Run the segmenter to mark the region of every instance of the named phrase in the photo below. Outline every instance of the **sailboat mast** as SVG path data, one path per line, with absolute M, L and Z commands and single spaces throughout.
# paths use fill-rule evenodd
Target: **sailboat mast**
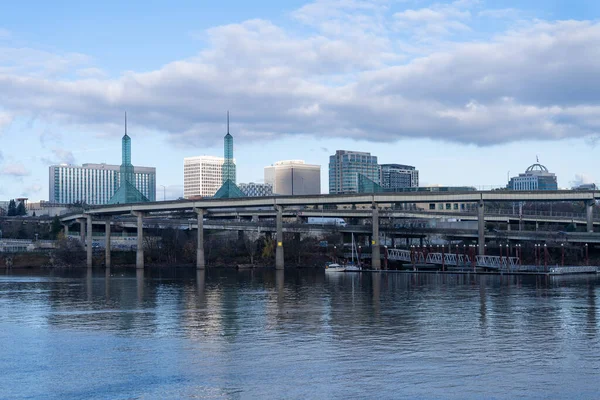
M 351 251 L 352 259 L 352 263 L 354 263 L 354 236 L 352 232 L 352 246 Z

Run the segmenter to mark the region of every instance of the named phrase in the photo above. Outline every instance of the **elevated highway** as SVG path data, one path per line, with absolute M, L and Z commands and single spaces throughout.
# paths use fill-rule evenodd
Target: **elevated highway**
M 472 218 L 478 221 L 477 239 L 482 245 L 485 241 L 485 202 L 551 202 L 580 201 L 586 204 L 586 215 L 585 222 L 588 232 L 593 232 L 594 221 L 593 214 L 593 207 L 600 198 L 600 191 L 543 191 L 533 192 L 511 191 L 472 191 L 470 192 L 412 192 L 361 194 L 292 196 L 278 196 L 251 198 L 221 199 L 210 199 L 110 205 L 89 208 L 83 215 L 79 214 L 68 215 L 61 218 L 63 223 L 69 223 L 78 219 L 86 226 L 88 246 L 88 268 L 92 263 L 91 242 L 93 219 L 105 219 L 107 243 L 110 239 L 110 218 L 118 215 L 133 214 L 137 221 L 138 241 L 137 268 L 143 268 L 143 234 L 144 218 L 154 213 L 193 211 L 197 214 L 198 245 L 197 268 L 204 268 L 204 260 L 203 233 L 205 216 L 212 213 L 225 212 L 251 208 L 274 210 L 277 239 L 276 254 L 276 268 L 283 268 L 283 225 L 284 211 L 299 210 L 308 206 L 321 207 L 313 216 L 324 216 L 326 208 L 337 208 L 338 214 L 352 218 L 354 215 L 371 219 L 370 229 L 373 240 L 373 269 L 380 269 L 379 254 L 380 250 L 379 235 L 379 219 L 392 205 L 426 203 L 476 203 L 476 214 L 464 215 L 465 219 Z M 357 205 L 369 205 L 369 210 L 355 210 Z M 106 259 L 110 262 L 110 245 L 108 245 Z M 402 212 L 403 218 L 410 218 L 411 213 Z M 421 216 L 425 216 L 421 213 L 412 213 L 413 217 Z M 306 210 L 301 212 L 311 213 L 315 211 Z M 310 214 L 303 214 L 299 217 L 306 217 Z M 347 208 L 340 211 L 340 206 Z

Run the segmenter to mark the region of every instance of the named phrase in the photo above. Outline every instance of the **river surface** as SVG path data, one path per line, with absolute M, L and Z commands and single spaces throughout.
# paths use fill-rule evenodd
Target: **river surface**
M 600 278 L 595 275 L 563 277 L 487 276 L 480 275 L 329 273 L 319 270 L 254 271 L 210 270 L 203 272 L 181 268 L 146 270 L 13 270 L 0 273 L 0 398 L 13 399 L 347 399 L 351 398 L 378 399 L 505 399 L 526 398 L 597 399 L 600 394 L 600 314 L 597 303 L 600 296 Z

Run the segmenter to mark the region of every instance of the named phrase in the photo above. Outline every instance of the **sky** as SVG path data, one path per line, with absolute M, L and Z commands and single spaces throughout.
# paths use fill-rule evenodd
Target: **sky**
M 48 200 L 48 167 L 53 164 L 120 163 L 120 140 L 123 134 L 123 115 L 127 112 L 133 164 L 157 168 L 157 199 L 175 199 L 183 195 L 183 157 L 205 155 L 222 156 L 227 109 L 230 113 L 238 182 L 263 182 L 263 167 L 280 160 L 299 159 L 322 166 L 322 193 L 328 193 L 328 158 L 338 150 L 368 151 L 382 163 L 412 164 L 419 169 L 421 185 L 473 186 L 483 189 L 506 185 L 508 177 L 522 172 L 537 159 L 558 176 L 559 187 L 567 188 L 582 183 L 599 183 L 597 152 L 600 138 L 600 2 L 585 0 L 467 0 L 445 1 L 413 0 L 301 0 L 127 1 L 106 0 L 101 2 L 25 0 L 3 4 L 0 14 L 0 201 L 21 196 L 34 200 Z

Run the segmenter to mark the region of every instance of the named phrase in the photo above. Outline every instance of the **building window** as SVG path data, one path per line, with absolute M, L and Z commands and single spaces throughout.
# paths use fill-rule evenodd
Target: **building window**
M 429 210 L 435 210 L 435 203 L 430 203 L 429 206 Z

